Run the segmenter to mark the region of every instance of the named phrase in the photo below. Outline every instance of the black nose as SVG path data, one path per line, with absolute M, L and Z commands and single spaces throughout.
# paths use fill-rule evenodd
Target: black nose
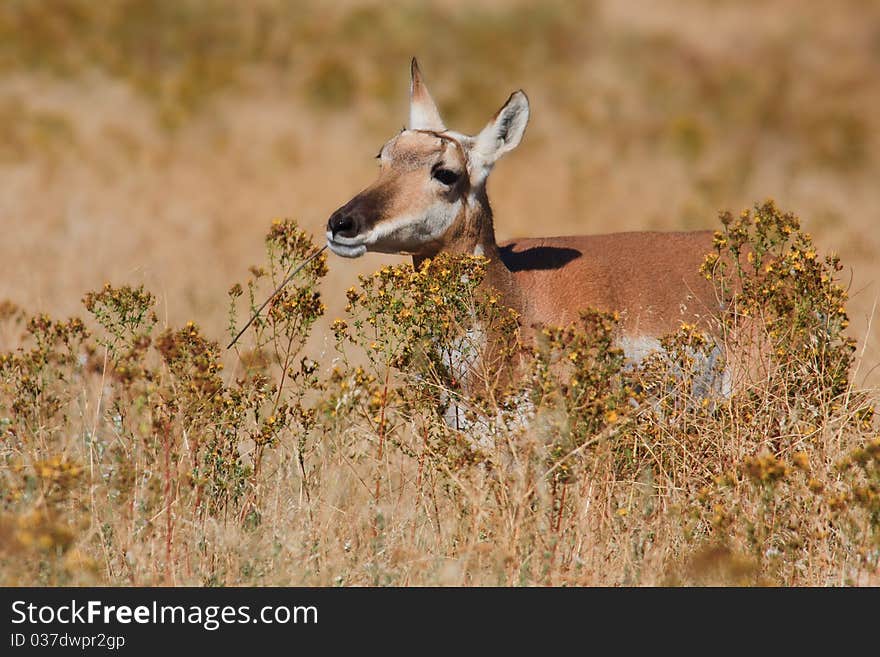
M 333 213 L 328 222 L 328 229 L 334 236 L 353 237 L 358 234 L 357 225 L 357 221 L 353 215 L 341 209 Z

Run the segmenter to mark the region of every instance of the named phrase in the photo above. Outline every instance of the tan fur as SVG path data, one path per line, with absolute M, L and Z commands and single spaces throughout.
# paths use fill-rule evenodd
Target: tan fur
M 577 311 L 588 307 L 621 313 L 621 330 L 626 335 L 658 336 L 679 328 L 682 322 L 701 324 L 719 312 L 714 290 L 698 272 L 702 260 L 711 247 L 712 232 L 670 233 L 633 232 L 607 235 L 559 237 L 513 240 L 502 245 L 502 251 L 530 260 L 534 252 L 534 260 L 526 268 L 504 277 L 514 286 L 504 296 L 522 299 L 524 323 L 565 325 L 577 318 Z M 552 260 L 563 261 L 559 268 L 544 269 Z M 548 253 L 542 260 L 541 251 L 559 251 L 558 255 Z M 496 269 L 504 264 L 496 260 Z
M 591 308 L 620 313 L 621 334 L 630 337 L 657 337 L 678 329 L 682 323 L 695 323 L 709 330 L 713 318 L 718 316 L 719 306 L 713 286 L 699 272 L 700 264 L 712 247 L 712 232 L 635 232 L 599 235 L 515 239 L 496 245 L 489 207 L 465 209 L 447 240 L 433 252 L 413 257 L 417 267 L 423 258 L 441 251 L 472 254 L 478 244 L 489 261 L 486 283 L 499 291 L 505 303 L 519 312 L 524 327 L 568 324 L 577 318 L 579 310 Z

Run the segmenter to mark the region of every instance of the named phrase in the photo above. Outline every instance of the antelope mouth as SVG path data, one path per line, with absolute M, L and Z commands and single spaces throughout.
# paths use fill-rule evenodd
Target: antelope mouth
M 327 239 L 327 245 L 333 253 L 346 258 L 356 258 L 365 254 L 367 249 L 363 236 L 348 237 L 333 235 L 331 231 L 327 231 L 326 235 Z

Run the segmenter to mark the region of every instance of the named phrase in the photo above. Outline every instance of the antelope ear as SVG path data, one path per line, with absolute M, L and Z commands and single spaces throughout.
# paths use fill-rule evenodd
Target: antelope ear
M 520 90 L 513 93 L 505 104 L 482 131 L 476 136 L 475 150 L 484 165 L 490 166 L 502 156 L 513 149 L 520 143 L 529 119 L 530 112 L 528 99 L 525 93 Z
M 446 130 L 437 108 L 423 81 L 422 76 L 415 56 L 411 63 L 411 84 L 409 128 L 413 130 L 427 130 L 441 132 Z

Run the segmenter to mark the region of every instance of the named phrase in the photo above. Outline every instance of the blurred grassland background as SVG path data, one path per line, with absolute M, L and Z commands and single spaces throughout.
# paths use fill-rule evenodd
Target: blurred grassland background
M 852 275 L 850 316 L 865 356 L 857 383 L 878 381 L 871 366 L 880 362 L 879 323 L 870 326 L 880 267 L 880 1 L 729 0 L 524 2 L 442 0 L 422 3 L 151 0 L 3 0 L 0 17 L 0 298 L 59 316 L 82 313 L 81 295 L 105 282 L 143 284 L 158 295 L 164 322 L 199 321 L 208 335 L 224 341 L 228 287 L 261 257 L 265 230 L 272 217 L 291 217 L 320 238 L 327 216 L 373 179 L 375 151 L 406 121 L 409 59 L 416 54 L 450 128 L 477 131 L 514 89 L 523 88 L 531 99 L 533 117 L 523 145 L 498 166 L 489 185 L 499 237 L 654 229 L 716 228 L 718 209 L 739 210 L 767 197 L 798 213 L 822 250 L 839 252 Z M 326 285 L 327 323 L 340 314 L 355 276 L 398 258 L 371 255 L 353 262 L 333 257 Z

